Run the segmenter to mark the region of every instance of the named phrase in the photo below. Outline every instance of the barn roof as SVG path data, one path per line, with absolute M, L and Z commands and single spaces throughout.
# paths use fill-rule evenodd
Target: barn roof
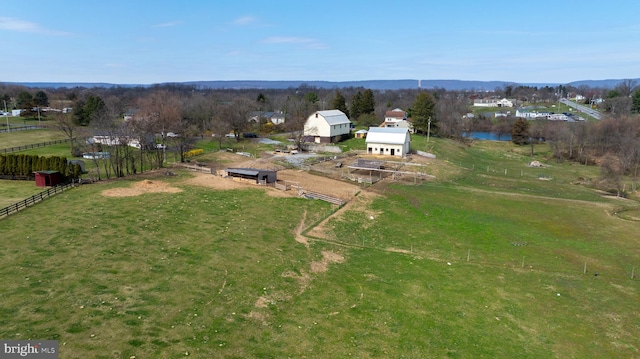
M 336 125 L 340 124 L 351 123 L 351 122 L 343 112 L 339 110 L 325 110 L 323 111 L 318 111 L 317 113 L 325 119 L 329 125 Z
M 261 173 L 267 173 L 276 172 L 272 170 L 261 169 L 249 168 L 227 168 L 226 170 L 229 174 L 229 172 L 243 175 L 252 176 L 256 176 L 260 174 Z
M 370 127 L 366 139 L 366 143 L 396 144 L 404 144 L 407 138 L 408 134 L 408 129 L 406 128 L 394 127 L 396 128 L 380 127 Z

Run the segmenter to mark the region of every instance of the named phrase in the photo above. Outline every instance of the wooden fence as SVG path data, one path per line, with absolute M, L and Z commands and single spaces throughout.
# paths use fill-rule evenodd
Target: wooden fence
M 312 192 L 305 192 L 304 195 L 305 198 L 322 200 L 327 202 L 341 206 L 345 203 L 344 201 L 338 198 L 333 197 L 318 193 Z
M 0 210 L 0 219 L 16 213 L 21 210 L 34 205 L 54 195 L 76 186 L 76 184 L 67 184 L 63 185 L 52 187 L 44 191 L 30 197 L 26 199 L 13 204 L 1 209 Z
M 5 125 L 5 129 L 0 130 L 0 133 L 12 132 L 24 130 L 42 129 L 46 128 L 44 126 L 30 125 L 18 125 L 16 126 L 11 126 L 7 129 Z
M 68 139 L 65 139 L 61 140 L 57 140 L 40 143 L 27 145 L 8 148 L 2 149 L 0 149 L 0 153 L 4 153 L 4 154 L 8 153 L 21 151 L 35 148 L 44 147 L 56 144 L 68 142 L 70 140 Z

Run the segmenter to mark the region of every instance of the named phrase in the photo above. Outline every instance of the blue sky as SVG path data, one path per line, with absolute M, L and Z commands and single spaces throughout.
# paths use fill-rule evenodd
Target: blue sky
M 340 81 L 391 79 L 449 79 L 489 81 L 496 80 L 525 83 L 566 82 L 585 80 L 640 78 L 640 2 L 635 0 L 586 1 L 481 1 L 446 0 L 430 1 L 327 0 L 321 1 L 187 0 L 181 1 L 113 0 L 107 1 L 45 0 L 5 1 L 0 7 L 0 40 L 3 46 L 0 61 L 0 82 L 101 82 L 131 84 L 209 80 L 315 80 Z

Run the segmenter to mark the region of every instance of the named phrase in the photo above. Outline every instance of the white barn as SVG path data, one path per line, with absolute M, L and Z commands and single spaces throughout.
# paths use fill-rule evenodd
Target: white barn
M 370 127 L 366 137 L 367 154 L 396 156 L 403 157 L 409 153 L 410 149 L 410 138 L 409 129 L 397 127 L 392 128 L 388 127 Z
M 330 143 L 337 142 L 350 137 L 351 129 L 351 122 L 343 112 L 339 110 L 327 110 L 325 111 L 317 111 L 308 117 L 304 125 L 304 132 L 303 134 L 306 142 L 325 143 Z

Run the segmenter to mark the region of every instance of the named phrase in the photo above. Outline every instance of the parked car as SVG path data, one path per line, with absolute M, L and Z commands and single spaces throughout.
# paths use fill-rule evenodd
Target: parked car
M 258 137 L 257 134 L 256 134 L 252 132 L 244 132 L 242 135 L 242 137 L 247 138 L 256 138 Z
M 229 138 L 235 138 L 235 134 L 233 133 L 229 133 L 224 135 L 226 136 L 224 137 Z

